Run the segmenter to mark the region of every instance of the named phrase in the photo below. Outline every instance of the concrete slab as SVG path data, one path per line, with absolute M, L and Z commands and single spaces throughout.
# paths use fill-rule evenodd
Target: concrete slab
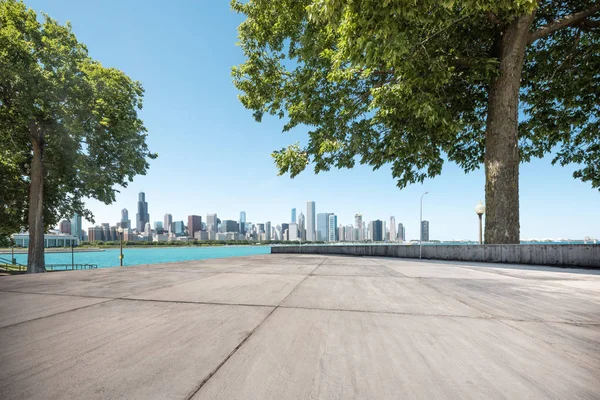
M 153 300 L 176 301 L 211 303 L 261 305 L 277 305 L 306 277 L 302 275 L 246 274 L 230 273 L 223 273 L 210 276 L 206 278 L 159 289 L 151 290 L 131 296 L 131 298 Z
M 0 292 L 0 327 L 11 325 L 38 318 L 45 317 L 59 313 L 84 307 L 106 301 L 108 299 L 65 296 L 59 296 Z
M 42 274 L 14 276 L 0 279 L 0 290 L 30 293 L 51 294 L 116 298 L 128 296 L 140 292 L 207 277 L 212 274 L 192 272 L 166 273 L 162 271 L 155 271 L 145 268 L 130 268 L 124 267 L 99 270 L 57 272 Z
M 442 293 L 496 317 L 502 318 L 534 321 L 600 323 L 600 296 L 590 291 L 580 291 L 560 285 L 524 280 L 519 281 L 458 279 L 428 279 L 426 284 L 437 289 Z
M 0 392 L 3 399 L 185 399 L 193 394 L 200 384 L 270 312 L 271 308 L 114 300 L 79 310 L 4 328 L 1 332 L 0 351 Z
M 440 399 L 444 398 L 467 399 L 566 398 L 592 399 L 597 397 L 600 380 L 599 368 L 587 367 L 548 346 L 541 346 L 537 340 L 497 321 L 483 319 L 387 315 L 372 313 L 340 312 L 279 308 L 200 390 L 193 399 L 229 400 L 244 399 L 278 400 L 283 399 Z
M 406 313 L 428 315 L 481 316 L 485 314 L 448 296 L 446 296 L 414 279 L 404 278 L 372 277 L 309 276 L 283 304 L 283 306 L 321 309 L 348 310 Z
M 405 276 L 417 278 L 444 278 L 477 279 L 502 279 L 506 280 L 515 279 L 519 279 L 514 277 L 492 273 L 490 272 L 473 270 L 451 265 L 445 266 L 429 266 L 425 267 L 421 265 L 405 266 L 390 266 L 386 267 L 391 269 Z
M 311 265 L 298 264 L 287 264 L 273 264 L 261 265 L 249 264 L 237 266 L 227 267 L 224 272 L 228 272 L 248 274 L 269 274 L 292 275 L 307 275 L 316 269 L 316 265 L 310 264 Z
M 313 275 L 346 276 L 363 276 L 372 277 L 377 276 L 400 277 L 407 277 L 405 275 L 385 266 L 375 264 L 363 265 L 332 265 L 328 264 L 319 265 L 313 273 Z

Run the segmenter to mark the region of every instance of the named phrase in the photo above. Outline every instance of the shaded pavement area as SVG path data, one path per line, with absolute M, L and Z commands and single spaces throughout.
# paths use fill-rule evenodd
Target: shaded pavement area
M 5 399 L 329 399 L 358 399 L 443 398 L 466 399 L 566 398 L 595 399 L 600 397 L 600 271 L 492 264 L 458 263 L 382 258 L 275 254 L 256 256 L 0 278 L 0 398 Z

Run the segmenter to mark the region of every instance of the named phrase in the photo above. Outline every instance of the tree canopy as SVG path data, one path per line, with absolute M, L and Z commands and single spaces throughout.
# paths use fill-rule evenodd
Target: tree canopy
M 75 211 L 93 222 L 93 215 L 84 205 L 85 198 L 94 198 L 109 204 L 115 199 L 115 185 L 126 186 L 137 174 L 145 174 L 149 166 L 148 159 L 155 158 L 157 154 L 150 152 L 146 143 L 146 130 L 137 112 L 142 109 L 143 87 L 118 69 L 105 67 L 88 56 L 87 48 L 75 38 L 69 23 L 62 25 L 45 14 L 40 22 L 35 12 L 16 0 L 0 0 L 0 142 L 0 182 L 3 186 L 0 202 L 0 233 L 9 234 L 17 229 L 29 229 L 31 234 L 39 235 L 38 229 L 32 226 L 32 221 L 41 222 L 42 230 L 57 223 L 60 218 L 71 216 Z
M 293 177 L 312 164 L 316 173 L 333 168 L 352 168 L 357 162 L 379 168 L 389 164 L 400 188 L 441 174 L 445 161 L 455 162 L 466 172 L 480 168 L 486 157 L 486 140 L 498 137 L 490 123 L 503 118 L 492 114 L 492 108 L 515 108 L 505 100 L 490 103 L 493 84 L 506 88 L 501 76 L 516 78 L 516 91 L 511 94 L 519 108 L 517 168 L 506 175 L 518 175 L 518 162 L 552 153 L 553 163 L 579 165 L 574 175 L 600 189 L 600 143 L 598 114 L 600 107 L 600 35 L 598 30 L 600 3 L 581 0 L 558 1 L 542 0 L 457 1 L 451 0 L 376 0 L 354 1 L 330 0 L 253 0 L 242 2 L 233 0 L 232 9 L 247 16 L 239 27 L 239 43 L 246 58 L 244 63 L 233 68 L 232 74 L 243 105 L 253 111 L 257 122 L 266 114 L 275 115 L 286 120 L 284 132 L 302 124 L 310 128 L 308 145 L 295 144 L 272 153 L 281 174 L 288 173 Z M 493 165 L 500 161 L 489 158 L 488 184 L 495 179 Z M 502 202 L 497 198 L 487 203 Z

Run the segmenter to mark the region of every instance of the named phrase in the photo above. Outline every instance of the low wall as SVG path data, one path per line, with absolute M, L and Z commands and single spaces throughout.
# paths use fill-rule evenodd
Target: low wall
M 600 245 L 594 244 L 557 245 L 553 244 L 524 245 L 422 245 L 422 259 L 464 261 L 527 264 L 573 267 L 600 268 Z M 375 256 L 409 258 L 419 258 L 419 245 L 304 245 L 300 246 L 273 246 L 271 253 L 282 253 L 325 254 L 364 256 Z

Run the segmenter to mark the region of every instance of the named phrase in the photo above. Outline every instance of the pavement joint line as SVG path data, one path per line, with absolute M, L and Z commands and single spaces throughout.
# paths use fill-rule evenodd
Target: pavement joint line
M 130 297 L 120 297 L 113 300 L 117 300 L 133 301 L 150 302 L 166 303 L 185 304 L 211 305 L 224 306 L 234 306 L 253 307 L 257 307 L 268 308 L 277 307 L 276 305 L 258 304 L 227 303 L 221 302 L 192 301 L 186 300 L 173 300 L 153 299 L 149 299 Z
M 191 400 L 202 388 L 220 369 L 252 336 L 256 331 L 262 327 L 275 311 L 280 308 L 282 303 L 294 293 L 297 289 L 311 274 L 307 274 L 290 292 L 279 304 L 275 306 L 263 320 L 240 342 L 216 368 L 201 381 L 196 389 L 188 396 L 186 400 Z M 315 271 L 325 260 L 324 258 L 311 272 L 311 273 Z
M 397 271 L 391 268 L 390 268 L 379 261 L 373 260 L 373 262 L 374 262 L 382 267 L 383 267 L 387 270 L 392 271 L 390 272 L 395 272 L 407 278 L 412 278 L 407 275 Z
M 12 290 L 0 289 L 0 292 L 20 294 L 26 294 L 43 295 L 52 296 L 71 297 L 86 298 L 101 299 L 105 299 L 112 300 L 118 298 L 118 297 L 95 296 L 87 295 L 66 294 L 52 293 L 35 292 L 23 291 Z
M 48 318 L 63 314 L 64 314 L 94 306 L 107 303 L 116 300 L 116 299 L 109 298 L 111 299 L 103 298 L 105 300 L 99 302 L 79 307 L 68 310 L 63 311 L 48 315 L 38 317 L 4 326 L 0 327 L 0 330 L 7 328 L 13 327 L 17 325 L 25 324 L 30 322 Z

